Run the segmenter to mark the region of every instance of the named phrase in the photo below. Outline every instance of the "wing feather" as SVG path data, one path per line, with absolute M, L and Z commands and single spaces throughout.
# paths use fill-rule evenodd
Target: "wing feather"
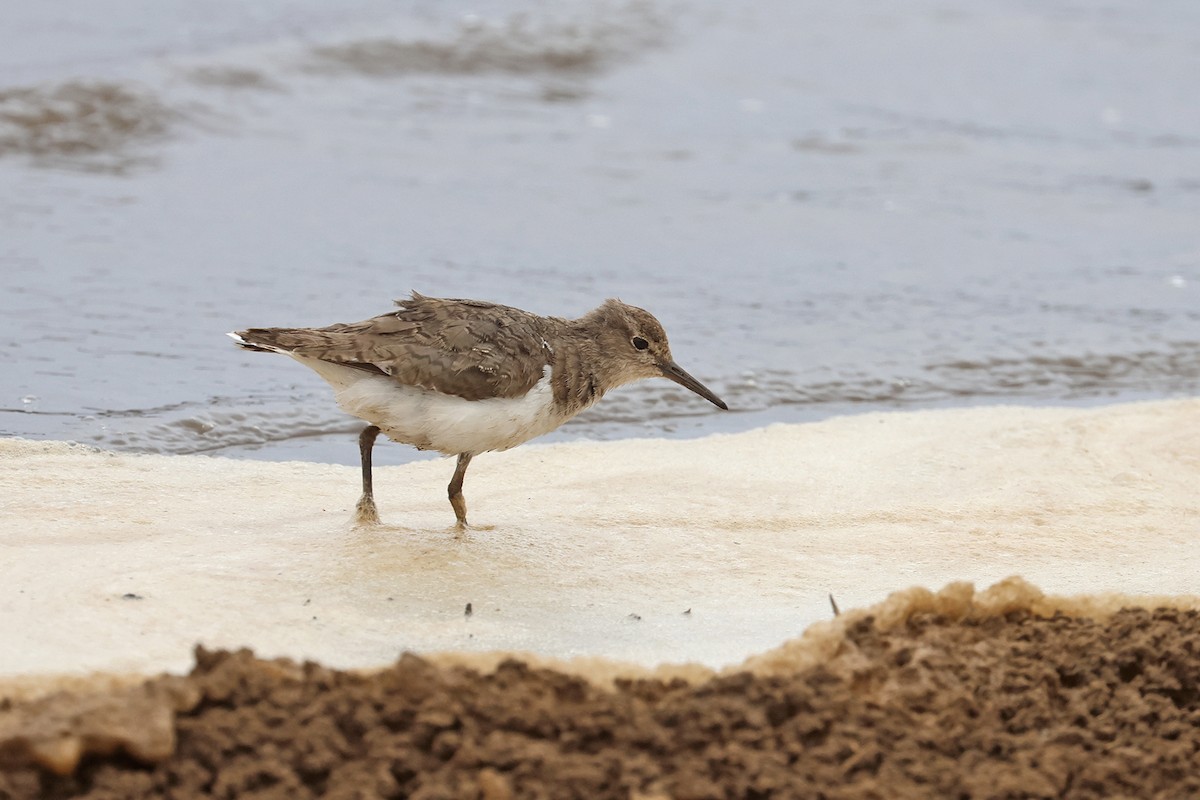
M 411 298 L 396 301 L 399 309 L 361 322 L 336 324 L 320 328 L 253 328 L 237 333 L 248 346 L 286 352 L 381 373 L 403 384 L 475 400 L 491 397 L 513 398 L 525 395 L 542 377 L 546 366 L 552 364 L 553 354 L 547 343 L 554 320 L 509 307 L 481 301 L 433 298 L 414 293 Z

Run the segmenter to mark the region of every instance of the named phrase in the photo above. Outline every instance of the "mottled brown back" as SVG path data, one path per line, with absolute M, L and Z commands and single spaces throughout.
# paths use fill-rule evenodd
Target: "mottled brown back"
M 413 292 L 411 299 L 397 300 L 398 310 L 359 322 L 336 324 L 321 328 L 253 328 L 237 333 L 250 349 L 278 350 L 384 374 L 401 383 L 474 400 L 492 397 L 512 398 L 524 395 L 543 377 L 544 369 L 554 358 L 546 342 L 552 325 L 562 322 L 510 307 L 482 301 L 432 298 Z

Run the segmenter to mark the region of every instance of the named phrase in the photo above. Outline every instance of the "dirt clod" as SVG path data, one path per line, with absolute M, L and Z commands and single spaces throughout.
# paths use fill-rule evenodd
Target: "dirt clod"
M 63 695 L 0 709 L 0 798 L 317 798 L 366 797 L 504 800 L 511 798 L 1003 798 L 1198 797 L 1200 787 L 1200 611 L 1125 610 L 1102 622 L 1069 616 L 1037 617 L 1022 611 L 975 622 L 919 613 L 895 630 L 881 631 L 870 617 L 847 628 L 845 647 L 857 655 L 787 675 L 730 674 L 693 685 L 681 680 L 624 680 L 607 690 L 576 677 L 507 660 L 490 674 L 436 665 L 410 655 L 375 675 L 341 673 L 315 665 L 260 661 L 248 653 L 197 651 L 197 666 L 188 678 L 158 678 L 124 695 L 109 694 L 107 711 L 96 711 L 97 700 Z M 138 718 L 172 720 L 170 746 L 148 747 L 128 721 L 135 708 Z

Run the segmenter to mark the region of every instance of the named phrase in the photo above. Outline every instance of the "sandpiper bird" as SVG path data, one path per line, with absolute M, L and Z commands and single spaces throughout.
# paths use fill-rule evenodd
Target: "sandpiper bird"
M 642 378 L 666 377 L 726 410 L 728 405 L 674 362 L 663 327 L 649 312 L 612 298 L 577 320 L 548 317 L 484 301 L 431 298 L 413 292 L 410 299 L 396 300 L 397 310 L 364 321 L 317 328 L 252 328 L 228 334 L 244 349 L 284 353 L 314 370 L 334 388 L 336 401 L 343 410 L 369 423 L 359 435 L 363 491 L 356 507 L 356 519 L 362 524 L 379 522 L 372 486 L 372 448 L 380 431 L 395 441 L 457 457 L 457 465 L 447 490 L 459 528 L 468 527 L 462 485 L 467 466 L 478 453 L 509 449 L 555 429 L 617 387 Z

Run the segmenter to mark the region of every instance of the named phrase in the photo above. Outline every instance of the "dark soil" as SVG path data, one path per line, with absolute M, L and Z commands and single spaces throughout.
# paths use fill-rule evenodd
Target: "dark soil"
M 197 652 L 197 667 L 187 678 L 159 678 L 101 701 L 61 696 L 0 709 L 0 798 L 194 798 L 551 798 L 889 798 L 1200 798 L 1200 612 L 1123 610 L 1104 622 L 1065 616 L 1039 618 L 1023 611 L 972 623 L 919 614 L 894 631 L 880 632 L 870 617 L 850 627 L 843 651 L 854 656 L 785 676 L 729 675 L 696 685 L 650 680 L 620 682 L 608 691 L 571 676 L 510 661 L 487 675 L 406 656 L 389 669 L 368 676 L 256 659 L 249 653 Z

